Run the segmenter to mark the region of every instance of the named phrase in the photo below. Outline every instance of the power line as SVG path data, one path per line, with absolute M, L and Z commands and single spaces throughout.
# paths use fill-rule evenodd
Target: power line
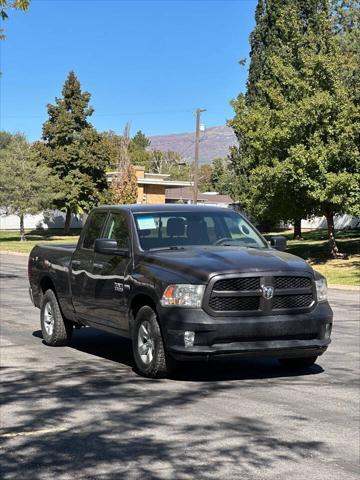
M 95 117 L 108 117 L 129 116 L 152 115 L 176 114 L 183 113 L 187 113 L 192 112 L 191 108 L 186 110 L 153 111 L 141 112 L 129 112 L 107 113 L 98 113 L 94 112 L 92 116 Z M 48 114 L 46 112 L 42 115 L 35 115 L 31 114 L 19 115 L 1 115 L 2 118 L 42 118 Z

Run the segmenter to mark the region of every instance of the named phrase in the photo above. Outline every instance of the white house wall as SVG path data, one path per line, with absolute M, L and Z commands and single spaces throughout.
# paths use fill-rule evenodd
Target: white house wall
M 56 210 L 52 211 L 48 211 L 37 215 L 26 215 L 24 221 L 25 229 L 37 229 L 60 228 L 64 228 L 65 218 L 65 213 L 61 211 Z M 360 228 L 360 217 L 354 217 L 350 215 L 335 215 L 334 219 L 335 229 L 349 229 Z M 15 230 L 19 229 L 19 217 L 14 215 L 6 215 L 0 214 L 0 230 Z M 313 218 L 302 220 L 302 229 L 322 229 L 327 228 L 326 217 L 313 217 Z M 72 215 L 71 224 L 71 228 L 82 228 L 85 218 L 80 215 Z M 224 205 L 216 205 L 214 202 L 214 206 L 226 206 Z
M 63 228 L 65 221 L 65 212 L 54 210 L 35 215 L 26 215 L 24 219 L 24 225 L 25 229 L 38 229 L 59 228 Z M 0 230 L 18 230 L 20 225 L 19 217 L 15 215 L 6 215 L 0 214 Z M 82 219 L 80 215 L 72 215 L 70 227 L 73 228 L 81 228 L 83 224 Z
M 346 229 L 351 229 L 360 228 L 360 217 L 356 217 L 349 215 L 346 214 L 342 215 L 334 215 L 334 223 L 335 229 L 339 230 Z M 327 222 L 325 216 L 321 217 L 313 217 L 302 221 L 301 225 L 303 229 L 323 229 L 327 228 Z

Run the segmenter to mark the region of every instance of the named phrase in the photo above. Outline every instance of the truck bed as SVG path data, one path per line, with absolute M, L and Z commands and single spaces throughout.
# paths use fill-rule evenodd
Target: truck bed
M 70 265 L 73 253 L 76 249 L 76 244 L 59 244 L 55 245 L 49 244 L 43 244 L 35 246 L 31 252 L 29 260 L 29 279 L 33 294 L 33 300 L 36 306 L 40 306 L 41 293 L 43 286 L 42 282 L 45 277 L 50 279 L 52 283 L 56 286 L 57 295 L 62 309 L 67 312 L 72 313 L 71 292 L 69 272 Z

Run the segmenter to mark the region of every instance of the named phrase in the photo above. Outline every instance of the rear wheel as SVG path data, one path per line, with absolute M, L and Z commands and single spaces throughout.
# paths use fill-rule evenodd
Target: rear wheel
M 288 368 L 292 368 L 296 369 L 307 368 L 311 367 L 316 361 L 318 357 L 316 356 L 311 356 L 311 357 L 289 358 L 279 359 L 280 363 L 284 366 Z
M 132 340 L 134 356 L 137 368 L 142 375 L 153 378 L 162 378 L 169 374 L 172 366 L 172 361 L 166 352 L 163 340 L 155 311 L 149 306 L 143 306 L 137 313 L 133 331 Z
M 55 294 L 53 290 L 47 290 L 43 296 L 41 304 L 41 314 L 40 312 L 42 335 L 44 340 L 47 345 L 54 346 L 64 346 L 69 344 L 73 330 L 73 324 L 64 318 L 62 314 Z

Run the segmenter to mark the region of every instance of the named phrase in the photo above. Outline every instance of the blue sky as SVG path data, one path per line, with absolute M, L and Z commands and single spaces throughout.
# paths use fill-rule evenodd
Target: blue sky
M 33 0 L 27 13 L 11 12 L 5 25 L 7 39 L 1 42 L 1 129 L 24 132 L 31 141 L 40 138 L 42 123 L 47 119 L 46 104 L 54 102 L 55 96 L 60 96 L 63 83 L 69 71 L 73 69 L 79 77 L 83 89 L 92 93 L 91 105 L 96 109 L 90 121 L 101 131 L 110 129 L 120 133 L 126 121 L 131 121 L 131 134 L 141 129 L 148 135 L 152 135 L 190 131 L 194 129 L 194 111 L 197 107 L 206 108 L 203 119 L 207 127 L 221 125 L 233 115 L 229 100 L 245 89 L 247 69 L 239 65 L 238 61 L 249 54 L 249 35 L 254 25 L 254 13 L 256 5 L 255 0 L 221 1 L 193 0 L 183 1 L 61 0 Z

